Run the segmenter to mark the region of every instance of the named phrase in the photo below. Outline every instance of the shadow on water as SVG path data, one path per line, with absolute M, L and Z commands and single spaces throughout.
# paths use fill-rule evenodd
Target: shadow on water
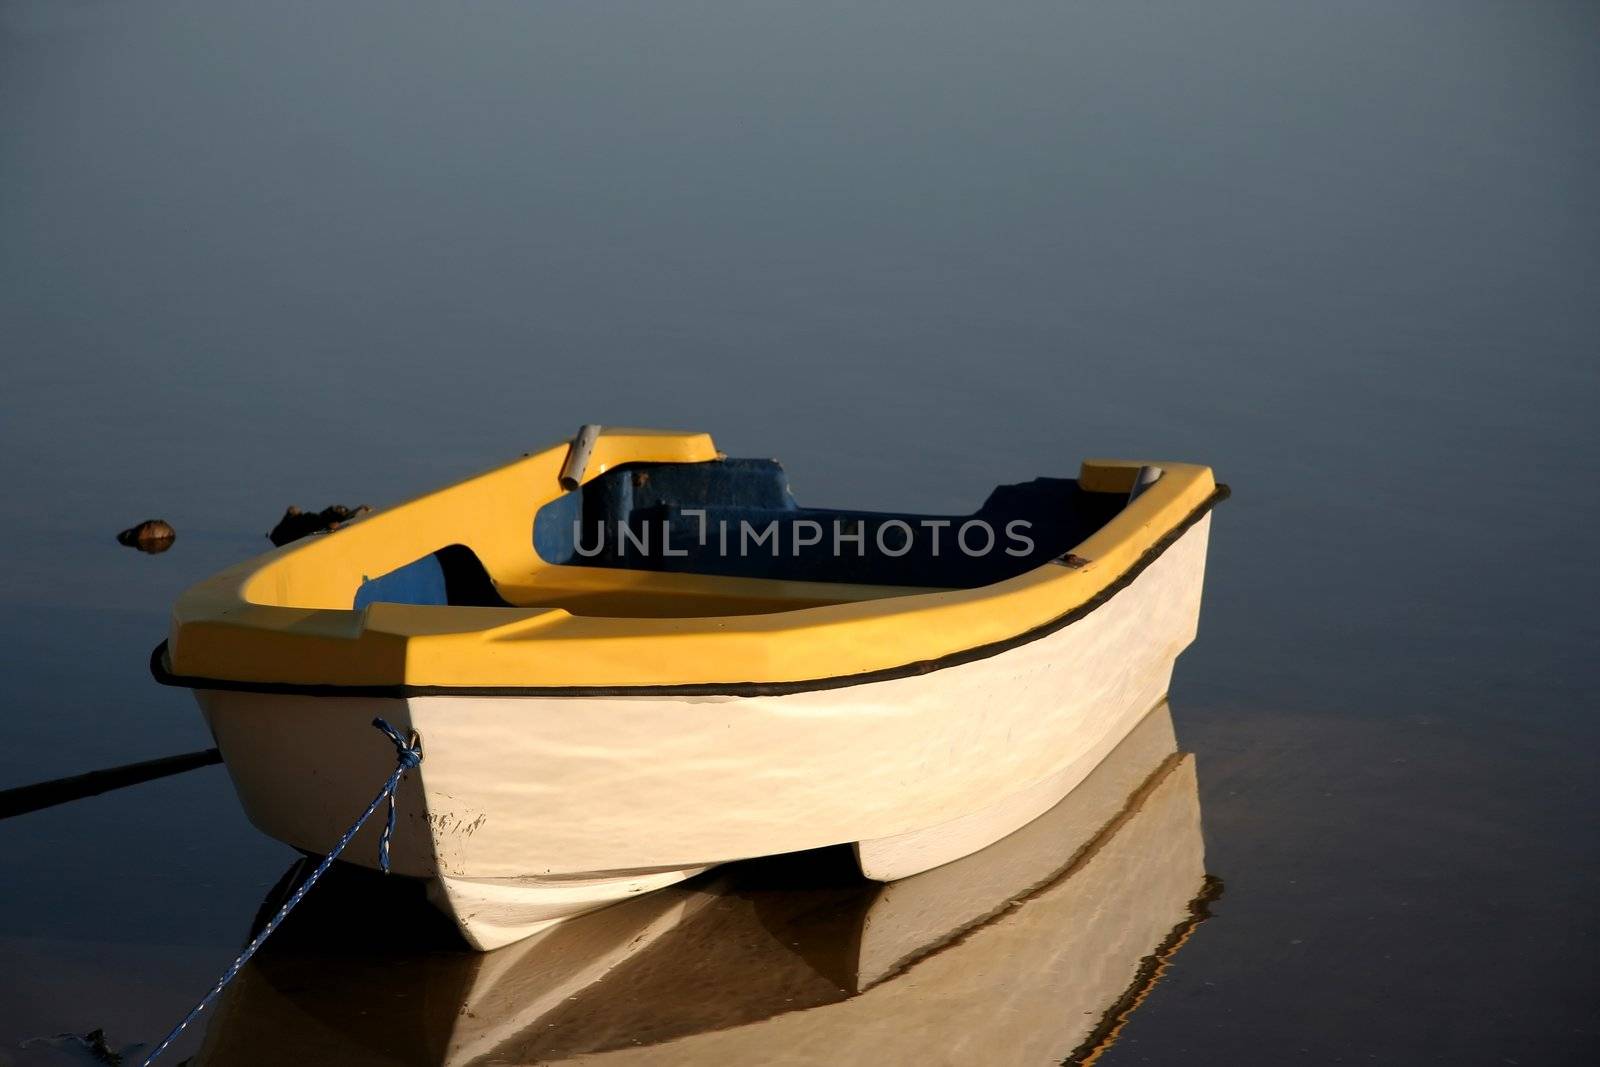
M 1206 874 L 1194 759 L 1178 751 L 1169 709 L 1162 704 L 1072 794 L 1039 819 L 976 855 L 888 886 L 861 881 L 847 851 L 832 849 L 730 865 L 683 884 L 569 921 L 522 942 L 488 954 L 465 953 L 450 924 L 426 905 L 420 884 L 353 869 L 331 873 L 230 988 L 209 1027 L 198 1063 L 239 1064 L 315 1061 L 457 1065 L 598 1057 L 610 1062 L 748 1062 L 781 1049 L 795 1061 L 843 1063 L 937 1058 L 993 1062 L 1002 1049 L 1012 1062 L 1089 1062 L 1110 1045 L 1206 912 L 1221 884 Z M 258 928 L 306 873 L 304 862 L 293 865 L 263 903 Z

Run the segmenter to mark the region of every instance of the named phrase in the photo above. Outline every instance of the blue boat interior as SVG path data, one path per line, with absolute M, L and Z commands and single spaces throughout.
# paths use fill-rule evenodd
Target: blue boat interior
M 1126 496 L 1083 491 L 1074 479 L 1044 478 L 995 488 L 979 510 L 969 515 L 935 515 L 804 507 L 793 498 L 783 466 L 769 459 L 726 459 L 696 464 L 641 464 L 618 467 L 543 506 L 533 518 L 532 545 L 543 562 L 558 566 L 916 588 L 971 588 L 1003 581 L 1063 556 L 1125 507 Z M 479 559 L 459 543 L 361 584 L 354 598 L 357 609 L 373 602 L 492 606 L 507 606 Z

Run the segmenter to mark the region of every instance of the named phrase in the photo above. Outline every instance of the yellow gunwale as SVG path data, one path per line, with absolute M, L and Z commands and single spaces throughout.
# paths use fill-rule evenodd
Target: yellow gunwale
M 359 611 L 349 607 L 362 576 L 382 574 L 453 543 L 471 547 L 494 578 L 527 573 L 532 560 L 531 518 L 540 506 L 564 493 L 557 477 L 568 447 L 563 443 L 229 568 L 187 590 L 175 605 L 165 654 L 156 658 L 158 678 L 195 687 L 417 692 L 765 688 L 848 685 L 889 671 L 918 672 L 1069 622 L 1105 599 L 1216 500 L 1219 491 L 1209 467 L 1161 461 L 1164 476 L 1072 552 L 1088 562 L 1074 569 L 1052 562 L 995 585 L 855 599 L 770 613 L 667 618 L 578 615 L 557 607 L 467 607 L 374 603 Z M 584 481 L 630 462 L 701 462 L 719 458 L 713 440 L 705 433 L 609 428 L 597 441 Z M 1087 460 L 1081 466 L 1079 481 L 1089 491 L 1127 493 L 1143 461 Z

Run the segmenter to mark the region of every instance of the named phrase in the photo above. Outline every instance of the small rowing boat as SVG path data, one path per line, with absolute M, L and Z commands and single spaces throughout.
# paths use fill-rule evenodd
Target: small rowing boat
M 392 854 L 395 873 L 428 880 L 430 895 L 480 950 L 519 940 L 564 918 L 672 884 L 728 861 L 849 843 L 866 878 L 891 882 L 970 855 L 1027 824 L 1070 792 L 1166 694 L 1175 659 L 1195 636 L 1211 507 L 1226 494 L 1205 466 L 1088 460 L 1076 476 L 999 486 L 972 515 L 944 516 L 801 507 L 776 461 L 726 458 L 706 434 L 586 426 L 575 439 L 238 565 L 186 591 L 151 665 L 159 681 L 193 688 L 248 816 L 263 832 L 310 853 L 326 854 L 392 767 L 393 753 L 369 727 L 375 715 L 421 736 L 425 761 L 400 784 Z M 371 863 L 379 828 L 369 824 L 344 857 Z

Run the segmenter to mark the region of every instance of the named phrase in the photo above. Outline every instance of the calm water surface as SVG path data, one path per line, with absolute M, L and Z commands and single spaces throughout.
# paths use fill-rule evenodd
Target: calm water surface
M 277 4 L 0 2 L 0 626 L 9 700 L 0 722 L 0 788 L 209 744 L 189 696 L 151 683 L 144 663 L 181 588 L 255 551 L 285 504 L 388 503 L 558 439 L 582 421 L 704 427 L 732 454 L 781 456 L 803 502 L 940 511 L 974 507 L 994 483 L 1073 472 L 1086 454 L 1210 462 L 1236 494 L 1216 515 L 1201 639 L 1178 664 L 1173 716 L 1181 749 L 1194 753 L 1207 870 L 1227 887 L 1125 1024 L 1101 1063 L 1590 1063 L 1600 1057 L 1595 1014 L 1600 841 L 1596 722 L 1600 383 L 1600 9 L 1589 3 L 1417 5 L 807 3 Z M 44 1053 L 27 1039 L 101 1027 L 121 1043 L 159 1037 L 230 959 L 294 854 L 248 827 L 221 769 L 212 769 L 0 823 L 0 1061 Z M 180 531 L 172 552 L 144 557 L 111 541 L 121 527 L 158 515 Z M 348 970 L 328 971 L 327 1049 L 356 1032 Z M 698 942 L 724 978 L 750 966 L 732 918 Z M 983 959 L 1024 993 L 1044 980 L 1022 944 Z M 861 1032 L 888 1062 L 909 1032 L 862 1008 Z M 1017 1022 L 1014 1047 L 1057 1050 L 1033 1022 Z M 719 981 L 717 1001 L 738 1017 L 737 983 Z

